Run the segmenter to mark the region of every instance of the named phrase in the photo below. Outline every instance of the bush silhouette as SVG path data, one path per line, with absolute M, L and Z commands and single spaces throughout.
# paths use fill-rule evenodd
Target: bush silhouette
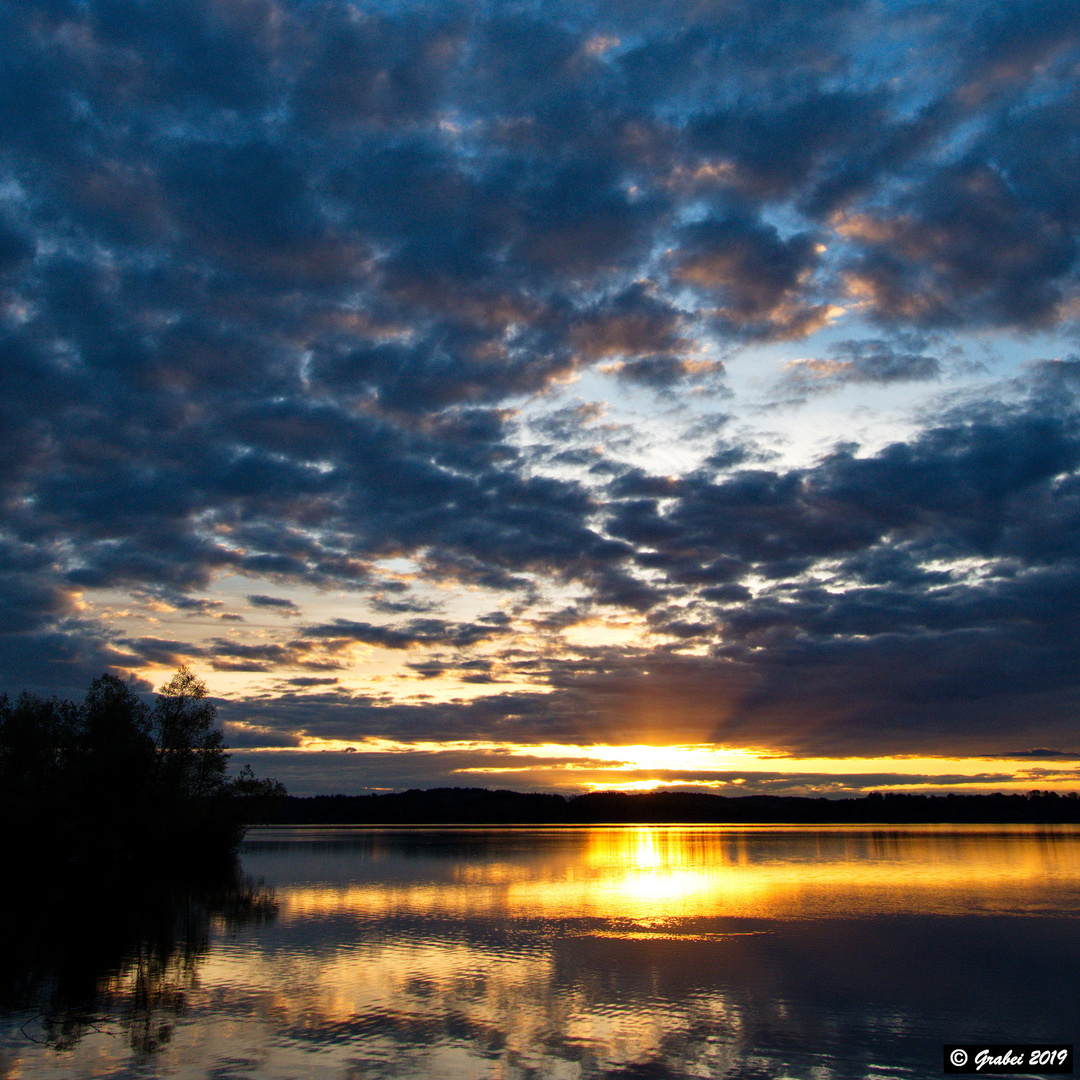
M 0 817 L 8 835 L 35 839 L 30 848 L 53 859 L 141 860 L 146 859 L 192 860 L 234 851 L 253 810 L 286 793 L 276 781 L 256 779 L 248 768 L 235 778 L 228 777 L 228 754 L 204 682 L 184 666 L 159 691 L 152 706 L 143 701 L 130 685 L 108 672 L 94 680 L 81 704 L 24 693 L 12 704 L 6 696 L 0 697 Z

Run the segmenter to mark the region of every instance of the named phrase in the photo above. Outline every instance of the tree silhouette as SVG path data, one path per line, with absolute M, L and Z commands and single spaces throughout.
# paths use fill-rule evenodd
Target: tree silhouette
M 227 758 L 222 732 L 215 727 L 216 707 L 207 698 L 206 684 L 186 666 L 182 666 L 160 690 L 151 715 L 151 729 L 157 757 L 157 767 L 165 782 L 182 789 L 194 797 L 216 795 L 226 781 Z
M 149 715 L 150 731 L 153 747 L 153 784 L 157 802 L 157 817 L 163 833 L 159 842 L 176 843 L 205 843 L 227 815 L 226 808 L 230 795 L 223 735 L 215 725 L 216 707 L 208 700 L 205 683 L 186 667 L 181 667 L 159 691 L 156 702 Z
M 77 722 L 77 706 L 54 698 L 45 699 L 23 692 L 12 706 L 6 695 L 0 696 L 0 818 L 8 827 L 4 830 L 10 838 L 31 836 L 40 830 L 51 836 L 59 835 L 67 815 L 66 804 L 68 769 Z
M 161 688 L 153 705 L 146 704 L 128 683 L 107 672 L 93 681 L 81 705 L 22 693 L 13 706 L 6 696 L 0 696 L 0 821 L 15 835 L 30 835 L 43 842 L 33 847 L 56 858 L 106 860 L 160 858 L 187 860 L 234 850 L 252 810 L 264 810 L 268 800 L 285 795 L 284 787 L 275 781 L 256 779 L 249 768 L 233 779 L 228 774 L 228 755 L 204 681 L 183 666 Z

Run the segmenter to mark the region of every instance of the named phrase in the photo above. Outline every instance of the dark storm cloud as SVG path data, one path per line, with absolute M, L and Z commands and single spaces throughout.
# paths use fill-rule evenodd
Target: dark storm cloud
M 119 639 L 117 643 L 129 650 L 128 665 L 134 665 L 140 662 L 170 667 L 177 667 L 196 660 L 206 661 L 216 671 L 255 672 L 270 671 L 282 666 L 298 667 L 316 670 L 336 669 L 342 665 L 332 656 L 333 650 L 315 651 L 309 642 L 302 640 L 279 643 L 250 644 L 216 637 L 205 643 L 195 643 L 182 640 L 142 637 Z
M 287 615 L 294 615 L 299 614 L 299 608 L 294 602 L 285 598 L 277 597 L 261 594 L 251 594 L 246 597 L 251 606 L 274 611 Z
M 145 680 L 131 677 L 131 671 L 142 663 L 141 655 L 113 643 L 102 628 L 89 622 L 75 619 L 50 619 L 46 627 L 39 630 L 19 629 L 17 623 L 12 632 L 0 634 L 6 689 L 16 692 L 25 688 L 39 694 L 81 699 L 91 681 L 107 669 L 130 680 L 137 690 L 147 691 L 153 688 Z
M 582 721 L 570 713 L 572 702 L 551 709 L 543 693 L 509 691 L 492 698 L 482 697 L 468 702 L 438 701 L 430 697 L 404 703 L 336 688 L 254 698 L 223 706 L 222 717 L 229 722 L 241 722 L 285 734 L 298 732 L 325 739 L 401 738 L 407 741 L 504 740 L 515 742 L 547 742 L 580 741 Z
M 679 336 L 683 317 L 677 309 L 653 295 L 640 284 L 636 284 L 617 295 L 603 300 L 582 314 L 572 333 L 573 342 L 584 354 L 595 357 L 648 355 L 674 350 L 687 343 Z
M 260 727 L 234 724 L 226 722 L 222 726 L 226 742 L 229 748 L 240 752 L 231 755 L 234 768 L 241 768 L 245 760 L 243 751 L 247 748 L 252 747 L 263 749 L 268 748 L 297 748 L 300 744 L 299 739 L 294 735 Z M 294 780 L 294 786 L 289 792 L 298 794 Z
M 972 44 L 947 93 L 954 133 L 962 121 L 978 118 L 977 126 L 955 140 L 958 153 L 936 156 L 883 206 L 837 216 L 838 231 L 863 253 L 849 265 L 851 292 L 867 300 L 884 323 L 948 326 L 985 324 L 1012 327 L 1044 327 L 1058 322 L 1075 289 L 1077 212 L 1080 202 L 1076 144 L 1065 132 L 1072 130 L 1076 104 L 1075 64 L 1080 54 L 1080 23 L 1072 6 L 1052 0 L 1044 4 L 999 6 L 974 15 Z
M 735 189 L 764 200 L 800 194 L 823 163 L 841 154 L 847 155 L 888 119 L 885 97 L 877 93 L 845 90 L 831 91 L 811 85 L 792 100 L 779 95 L 774 100 L 765 99 L 749 108 L 743 104 L 697 115 L 687 126 L 686 141 L 703 159 L 723 161 Z
M 306 120 L 318 125 L 340 126 L 370 123 L 386 126 L 407 125 L 427 118 L 436 107 L 458 62 L 458 53 L 465 44 L 465 12 L 456 15 L 448 4 L 443 18 L 419 11 L 392 16 L 329 4 L 315 14 L 311 28 L 314 44 L 294 94 L 294 104 Z
M 0 219 L 0 274 L 5 274 L 16 269 L 34 256 L 35 252 L 35 246 L 31 238 L 6 222 Z
M 183 612 L 192 617 L 202 615 L 218 615 L 225 602 L 218 600 L 213 600 L 181 594 L 164 589 L 158 589 L 147 590 L 147 595 Z
M 1072 284 L 1077 252 L 1073 228 L 1063 231 L 1061 217 L 1048 217 L 1042 209 L 1017 197 L 1007 179 L 980 159 L 952 167 L 927 180 L 924 190 L 889 217 L 858 216 L 840 226 L 865 253 L 850 268 L 850 289 L 858 297 L 868 297 L 877 316 L 886 323 L 937 326 L 984 324 L 1037 328 L 1057 323 L 1067 290 Z
M 1049 759 L 1068 756 L 1062 753 L 1061 751 L 1048 748 L 1033 748 L 1033 749 L 1022 751 L 1017 751 L 1006 756 L 1017 758 L 1044 758 Z
M 975 14 L 973 22 L 974 35 L 971 49 L 962 73 L 962 90 L 968 95 L 1007 90 L 1042 68 L 1068 64 L 1080 38 L 1080 14 L 1065 0 L 1037 0 L 1031 4 L 995 6 Z
M 943 367 L 936 357 L 912 351 L 901 343 L 872 339 L 864 341 L 848 341 L 837 343 L 830 347 L 828 358 L 792 361 L 784 367 L 783 383 L 794 393 L 809 394 L 823 392 L 851 384 L 872 384 L 884 386 L 892 383 L 929 380 L 940 376 Z
M 500 620 L 481 621 L 471 625 L 452 624 L 444 620 L 429 618 L 414 618 L 403 626 L 396 627 L 339 619 L 331 623 L 302 627 L 303 632 L 309 639 L 326 639 L 336 642 L 352 641 L 392 649 L 408 649 L 420 644 L 439 645 L 468 646 L 507 632 Z
M 416 598 L 405 598 L 394 600 L 385 598 L 381 593 L 368 597 L 368 604 L 374 610 L 383 614 L 392 615 L 424 613 L 438 609 L 438 604 L 433 601 Z
M 713 297 L 718 305 L 716 317 L 724 328 L 753 337 L 802 338 L 826 321 L 826 306 L 808 303 L 807 282 L 817 268 L 819 256 L 813 236 L 801 234 L 783 240 L 775 227 L 755 221 L 734 217 L 697 223 L 683 228 L 676 236 L 674 276 Z
M 844 446 L 812 468 L 783 473 L 746 469 L 718 479 L 690 476 L 662 489 L 669 500 L 663 514 L 655 497 L 624 499 L 612 513 L 610 532 L 642 546 L 638 560 L 670 581 L 674 596 L 700 585 L 694 604 L 655 610 L 651 623 L 674 637 L 718 641 L 681 694 L 688 701 L 694 681 L 736 684 L 730 694 L 718 689 L 718 713 L 727 713 L 714 738 L 785 738 L 789 746 L 837 751 L 834 736 L 870 749 L 878 739 L 914 749 L 933 741 L 1003 739 L 1011 724 L 1075 742 L 1071 720 L 1080 672 L 1076 662 L 1079 628 L 1072 614 L 1080 585 L 1078 484 L 1072 474 L 1080 460 L 1080 445 L 1071 364 L 1035 369 L 1033 395 L 1014 405 L 973 403 L 912 439 L 866 456 Z M 785 715 L 816 716 L 815 723 L 781 737 Z M 669 711 L 677 711 L 680 692 L 665 693 Z M 730 591 L 757 576 L 768 584 Z M 1039 386 L 1054 386 L 1052 401 Z
M 274 737 L 405 731 L 446 739 L 464 731 L 525 738 L 718 737 L 811 747 L 1018 744 L 1074 745 L 1067 721 L 1080 684 L 1076 661 L 1080 493 L 1075 364 L 1033 366 L 1025 384 L 924 417 L 912 434 L 872 453 L 843 443 L 813 466 L 774 468 L 764 447 L 731 435 L 693 471 L 661 477 L 617 457 L 637 449 L 635 432 L 606 429 L 598 404 L 522 419 L 517 409 L 590 368 L 670 396 L 719 390 L 728 353 L 748 343 L 803 339 L 848 307 L 880 327 L 789 369 L 782 394 L 933 379 L 945 371 L 927 328 L 1075 329 L 1080 178 L 1075 128 L 1080 19 L 1064 0 L 928 10 L 847 2 L 685 5 L 623 3 L 497 11 L 474 3 L 362 11 L 344 4 L 36 0 L 0 8 L 0 112 L 7 121 L 0 159 L 0 683 L 79 691 L 99 670 L 198 659 L 221 671 L 340 671 L 354 644 L 447 652 L 410 658 L 427 688 L 448 674 L 475 680 L 534 679 L 544 692 L 511 691 L 481 702 L 397 705 L 312 690 L 255 708 Z M 114 626 L 83 610 L 110 589 L 200 616 L 238 620 L 207 597 L 221 574 L 248 575 L 252 607 L 293 615 L 295 585 L 370 595 L 373 620 L 342 617 L 265 639 L 203 638 Z M 435 618 L 427 585 L 497 590 L 507 602 L 550 604 L 529 626 L 552 637 L 601 610 L 641 614 L 663 642 L 654 650 L 544 651 L 499 618 Z M 406 587 L 379 563 L 397 558 L 419 575 Z
M 1014 406 L 978 402 L 951 412 L 907 442 L 897 442 L 868 457 L 860 454 L 857 446 L 841 444 L 815 467 L 780 472 L 748 467 L 714 480 L 703 472 L 664 482 L 652 497 L 624 498 L 613 504 L 610 533 L 673 558 L 676 552 L 702 567 L 718 555 L 778 579 L 815 560 L 845 558 L 876 549 L 933 557 L 973 556 L 1020 559 L 1013 571 L 1038 560 L 1041 545 L 1051 544 L 1045 555 L 1052 561 L 1065 552 L 1044 530 L 1044 515 L 1071 522 L 1075 483 L 1071 474 L 1080 460 L 1074 391 L 1068 387 L 1072 364 L 1061 364 L 1055 399 L 1049 402 L 1042 394 Z M 660 512 L 659 499 L 676 500 Z M 634 486 L 646 493 L 639 476 Z

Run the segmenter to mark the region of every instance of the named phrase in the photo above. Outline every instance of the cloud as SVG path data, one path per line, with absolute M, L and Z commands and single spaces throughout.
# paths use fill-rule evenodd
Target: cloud
M 304 119 L 315 125 L 339 127 L 370 124 L 390 127 L 431 118 L 459 59 L 458 54 L 464 43 L 464 24 L 451 11 L 444 20 L 414 12 L 391 17 L 377 13 L 364 14 L 341 6 L 327 6 L 316 14 L 312 28 L 314 44 L 293 98 Z
M 642 357 L 628 361 L 621 361 L 600 369 L 612 372 L 625 381 L 659 389 L 669 388 L 687 379 L 720 375 L 724 370 L 723 363 L 715 361 L 697 361 L 662 355 Z
M 452 624 L 444 620 L 429 618 L 415 618 L 400 627 L 339 619 L 331 623 L 303 627 L 303 633 L 309 638 L 336 641 L 350 641 L 392 649 L 408 649 L 420 644 L 467 646 L 506 632 L 499 619 L 469 625 Z
M 902 204 L 890 217 L 853 216 L 838 227 L 861 253 L 848 271 L 848 293 L 868 306 L 883 323 L 921 326 L 991 325 L 1033 328 L 1057 323 L 1076 256 L 1075 237 L 1035 209 L 1019 201 L 1001 176 L 980 161 L 950 167 L 928 180 L 911 208 Z
M 732 218 L 704 221 L 683 227 L 676 236 L 677 246 L 672 253 L 675 279 L 692 285 L 715 298 L 718 304 L 715 316 L 724 328 L 756 338 L 800 338 L 825 325 L 831 316 L 828 306 L 810 303 L 807 293 L 809 282 L 819 263 L 818 245 L 809 233 L 782 239 L 775 227 L 750 219 Z
M 279 612 L 287 616 L 299 614 L 300 609 L 294 602 L 286 598 L 277 597 L 261 594 L 249 594 L 246 599 L 251 606 Z
M 624 357 L 645 356 L 672 350 L 689 343 L 679 335 L 682 317 L 677 309 L 657 298 L 645 284 L 639 282 L 614 297 L 607 298 L 582 315 L 571 333 L 574 344 L 585 354 L 594 357 L 620 356 Z
M 32 239 L 19 230 L 0 220 L 0 274 L 8 273 L 16 269 L 35 255 L 35 245 Z
M 1051 0 L 915 12 L 842 2 L 494 10 L 471 2 L 362 12 L 342 3 L 32 2 L 1 11 L 0 110 L 9 118 L 0 201 L 0 682 L 78 695 L 95 674 L 195 661 L 265 688 L 244 739 L 517 733 L 522 739 L 710 738 L 825 751 L 1040 745 L 1073 749 L 1080 449 L 1075 359 L 1016 364 L 1016 356 L 1070 356 L 1077 325 L 1080 174 L 1075 129 L 1080 28 L 1073 5 Z M 424 689 L 467 683 L 476 701 L 353 695 L 343 690 L 366 648 L 390 649 Z M 341 606 L 300 621 L 243 624 L 231 598 L 298 620 L 314 594 Z M 753 379 L 774 404 L 808 401 L 801 412 L 773 409 L 767 432 L 745 397 Z M 777 343 L 793 341 L 803 357 L 776 373 Z
M 756 107 L 736 106 L 697 114 L 686 127 L 689 145 L 705 159 L 725 162 L 724 176 L 733 186 L 759 198 L 772 199 L 799 192 L 825 162 L 840 154 L 850 154 L 861 139 L 866 139 L 885 118 L 885 101 L 880 94 L 856 90 L 828 90 L 814 86 L 786 101 L 782 95 L 754 103 Z
M 794 393 L 812 394 L 839 388 L 849 384 L 871 384 L 884 386 L 894 383 L 936 379 L 942 374 L 942 365 L 936 357 L 903 349 L 902 345 L 879 339 L 835 343 L 830 348 L 831 357 L 824 359 L 809 359 L 792 361 L 785 365 L 782 378 L 784 384 Z

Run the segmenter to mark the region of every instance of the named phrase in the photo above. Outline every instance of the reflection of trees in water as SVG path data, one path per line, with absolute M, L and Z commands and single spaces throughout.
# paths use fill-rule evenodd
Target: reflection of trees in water
M 22 882 L 0 901 L 0 1008 L 37 1014 L 22 1027 L 25 1037 L 58 1049 L 69 1049 L 90 1032 L 122 1033 L 125 1042 L 138 1053 L 152 1054 L 170 1040 L 177 1018 L 182 1016 L 213 932 L 264 922 L 276 916 L 277 903 L 271 890 L 241 874 L 235 861 L 214 872 L 182 879 L 143 875 L 127 878 L 113 874 L 108 879 L 79 875 L 49 882 Z

